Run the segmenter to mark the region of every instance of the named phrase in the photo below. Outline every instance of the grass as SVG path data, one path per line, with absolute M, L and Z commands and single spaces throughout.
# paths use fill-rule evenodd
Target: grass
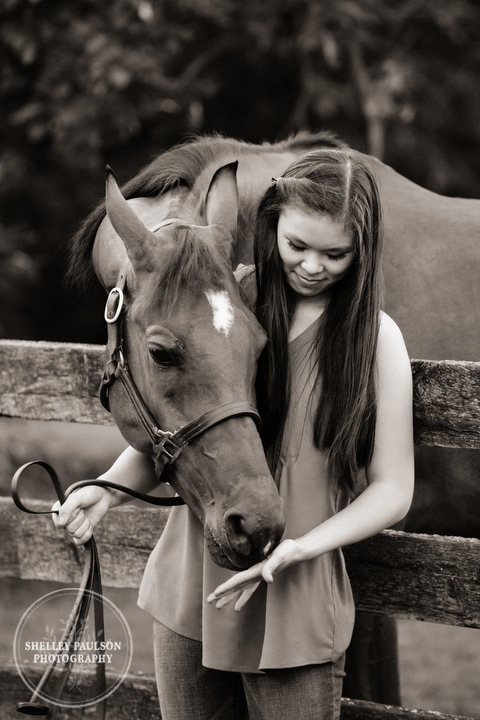
M 398 624 L 399 650 L 402 696 L 402 704 L 407 707 L 480 718 L 480 630 L 402 620 Z M 15 470 L 24 463 L 36 459 L 46 460 L 54 466 L 65 486 L 77 480 L 95 477 L 107 468 L 126 445 L 116 429 L 90 426 L 32 422 L 0 419 L 0 489 L 4 495 L 9 494 L 10 479 Z M 58 586 L 49 583 L 23 582 L 8 579 L 0 581 L 0 594 L 2 599 L 0 649 L 0 661 L 12 660 L 12 643 L 16 625 L 23 613 L 34 600 Z M 153 658 L 151 648 L 151 625 L 149 617 L 136 607 L 136 591 L 107 589 L 105 593 L 122 611 L 130 624 L 134 640 L 133 672 L 152 674 Z M 49 491 L 42 481 L 36 480 L 34 486 L 25 489 L 37 497 L 48 497 Z

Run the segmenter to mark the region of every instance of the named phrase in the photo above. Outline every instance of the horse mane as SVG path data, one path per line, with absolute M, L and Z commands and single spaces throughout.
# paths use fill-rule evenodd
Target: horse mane
M 192 137 L 159 155 L 121 188 L 123 194 L 126 199 L 138 197 L 156 197 L 176 188 L 191 189 L 202 171 L 210 164 L 220 164 L 222 156 L 234 154 L 240 156 L 253 151 L 274 152 L 303 149 L 307 152 L 312 148 L 322 146 L 338 147 L 343 144 L 328 132 L 311 133 L 303 131 L 277 143 L 264 143 L 259 145 L 225 137 L 219 134 Z M 91 256 L 97 230 L 106 213 L 103 199 L 82 222 L 70 243 L 67 260 L 67 281 L 80 288 L 85 288 L 94 271 Z

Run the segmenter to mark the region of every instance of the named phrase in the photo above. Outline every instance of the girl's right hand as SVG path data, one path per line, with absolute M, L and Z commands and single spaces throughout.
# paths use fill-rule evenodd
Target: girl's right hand
M 107 488 L 92 485 L 80 488 L 69 495 L 62 506 L 58 500 L 53 506 L 51 510 L 59 510 L 58 515 L 52 516 L 55 526 L 65 530 L 71 537 L 72 541 L 77 545 L 81 545 L 87 542 L 92 536 L 95 527 L 113 504 L 113 493 Z

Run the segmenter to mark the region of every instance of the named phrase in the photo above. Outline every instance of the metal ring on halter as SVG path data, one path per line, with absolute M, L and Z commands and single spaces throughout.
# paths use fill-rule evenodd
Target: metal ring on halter
M 124 300 L 124 295 L 122 289 L 116 286 L 110 290 L 107 300 L 105 308 L 104 317 L 106 322 L 110 324 L 115 323 L 118 319 L 122 311 L 123 304 Z M 118 295 L 118 303 L 115 309 L 109 307 L 110 302 L 113 300 L 115 295 Z

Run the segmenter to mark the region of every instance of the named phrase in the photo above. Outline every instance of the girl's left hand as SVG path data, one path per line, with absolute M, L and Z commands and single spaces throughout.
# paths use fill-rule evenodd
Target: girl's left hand
M 247 570 L 239 572 L 224 583 L 218 586 L 207 598 L 207 602 L 214 603 L 217 608 L 221 608 L 236 599 L 235 610 L 240 610 L 250 598 L 263 580 L 271 584 L 274 580 L 274 574 L 293 564 L 299 562 L 305 558 L 301 548 L 297 541 L 290 539 L 283 540 L 267 559 L 254 565 Z

